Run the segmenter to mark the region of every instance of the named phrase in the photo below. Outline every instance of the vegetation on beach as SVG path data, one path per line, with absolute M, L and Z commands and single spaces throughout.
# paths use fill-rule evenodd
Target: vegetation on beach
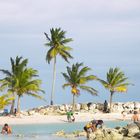
M 11 97 L 10 98 L 8 94 L 3 94 L 5 95 L 0 96 L 0 110 L 5 108 L 5 106 L 7 106 L 11 104 L 12 100 L 13 100 L 15 99 Z
M 72 41 L 72 39 L 71 38 L 67 38 L 65 37 L 66 31 L 61 30 L 61 28 L 53 28 L 51 29 L 50 30 L 50 38 L 49 35 L 46 33 L 44 33 L 46 37 L 47 41 L 46 46 L 50 47 L 50 48 L 47 53 L 46 58 L 46 60 L 49 64 L 52 59 L 54 60 L 53 69 L 53 80 L 52 87 L 51 96 L 51 100 L 50 104 L 53 105 L 54 103 L 54 97 L 55 87 L 56 71 L 56 63 L 57 57 L 58 55 L 62 57 L 62 60 L 63 58 L 66 62 L 70 62 L 67 60 L 73 58 L 70 53 L 70 51 L 73 49 L 65 45 L 68 43 Z
M 26 68 L 27 62 L 28 60 L 26 59 L 22 60 L 22 57 L 18 57 L 18 55 L 15 59 L 15 60 L 12 58 L 10 58 L 11 69 L 10 71 L 8 70 L 1 69 L 0 71 L 5 75 L 7 75 L 2 79 L 1 80 L 1 88 L 8 88 L 8 92 L 10 92 L 12 97 L 13 97 L 12 103 L 11 106 L 10 113 L 12 114 L 14 113 L 15 99 L 16 98 L 15 87 L 16 79 L 20 73 L 23 69 L 25 66 Z
M 7 76 L 2 79 L 1 80 L 1 88 L 5 89 L 6 87 L 9 97 L 10 95 L 9 100 L 12 96 L 13 100 L 11 107 L 11 113 L 13 113 L 13 111 L 15 103 L 16 96 L 18 97 L 17 108 L 17 112 L 20 112 L 20 99 L 24 94 L 29 95 L 40 99 L 44 99 L 38 94 L 41 90 L 41 92 L 45 92 L 40 88 L 41 82 L 41 80 L 37 79 L 36 78 L 38 73 L 37 70 L 32 69 L 27 67 L 28 61 L 28 59 L 23 59 L 22 57 L 18 57 L 18 55 L 15 60 L 12 58 L 10 59 L 11 63 L 11 71 L 7 70 L 5 70 L 1 69 L 0 71 L 4 73 Z
M 104 87 L 110 91 L 110 113 L 112 110 L 112 100 L 114 93 L 119 92 L 121 93 L 125 93 L 127 91 L 128 87 L 130 84 L 128 81 L 128 79 L 125 75 L 124 72 L 123 72 L 118 68 L 110 68 L 106 75 L 106 81 L 101 79 L 98 79 Z
M 67 73 L 62 73 L 62 74 L 64 77 L 67 83 L 66 82 L 63 86 L 63 88 L 70 86 L 71 88 L 71 92 L 73 96 L 73 111 L 75 107 L 75 97 L 80 95 L 80 89 L 85 91 L 93 95 L 97 95 L 97 90 L 95 90 L 95 89 L 91 87 L 86 85 L 87 82 L 94 80 L 95 80 L 98 78 L 94 75 L 87 75 L 87 74 L 91 69 L 89 67 L 85 66 L 83 66 L 83 63 L 75 63 L 77 64 L 73 64 L 72 67 L 67 67 Z

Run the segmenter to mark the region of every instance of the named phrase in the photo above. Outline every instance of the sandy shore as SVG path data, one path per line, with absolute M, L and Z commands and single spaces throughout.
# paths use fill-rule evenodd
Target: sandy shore
M 13 124 L 41 124 L 45 123 L 43 124 L 52 123 L 66 123 L 67 121 L 67 116 L 65 115 L 61 116 L 55 115 L 41 115 L 35 114 L 37 115 L 29 116 L 22 116 L 21 114 L 21 117 L 17 117 L 9 116 L 0 117 L 0 125 L 3 125 L 4 123 Z M 101 119 L 105 121 L 112 120 L 122 120 L 122 115 L 119 113 L 111 113 L 107 114 L 99 113 L 92 114 L 94 113 L 77 113 L 76 115 L 75 113 L 75 118 L 76 122 L 84 122 L 89 121 L 95 119 Z M 125 119 L 128 120 L 130 120 L 132 116 L 130 113 L 129 115 L 127 115 Z

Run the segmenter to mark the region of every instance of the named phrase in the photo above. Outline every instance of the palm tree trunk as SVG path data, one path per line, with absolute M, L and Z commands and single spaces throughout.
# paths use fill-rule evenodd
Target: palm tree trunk
M 56 56 L 54 59 L 53 72 L 53 80 L 52 87 L 51 96 L 51 100 L 50 104 L 53 105 L 54 103 L 53 99 L 54 99 L 55 86 L 56 74 Z
M 14 100 L 12 100 L 12 102 L 10 110 L 10 114 L 14 114 L 14 110 L 15 102 L 15 93 L 13 93 Z
M 10 114 L 14 114 L 14 108 L 15 104 L 15 100 L 16 99 L 12 100 L 12 102 L 10 110 Z
M 72 110 L 75 111 L 75 95 L 73 93 L 73 101 Z
M 20 113 L 20 96 L 18 96 L 17 109 L 17 113 Z
M 115 92 L 111 91 L 110 90 L 111 95 L 110 93 L 110 112 L 112 112 L 112 103 L 113 93 Z

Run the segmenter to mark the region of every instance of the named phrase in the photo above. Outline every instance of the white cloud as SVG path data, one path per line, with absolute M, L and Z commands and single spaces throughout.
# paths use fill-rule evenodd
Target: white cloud
M 95 35 L 103 37 L 102 36 L 106 35 L 106 37 L 113 33 L 119 36 L 124 36 L 131 32 L 137 35 L 138 29 L 140 25 L 140 16 L 139 18 L 140 11 L 139 7 L 140 5 L 140 1 L 136 0 L 132 1 L 133 0 L 50 0 L 21 0 L 23 1 L 15 0 L 6 0 L 0 1 L 0 19 L 1 25 L 0 30 L 1 28 L 0 38 L 8 37 L 18 38 L 22 38 L 22 37 L 26 38 L 30 37 L 35 38 L 39 36 L 42 32 L 52 27 L 59 26 L 64 28 L 77 37 L 78 37 L 80 33 L 81 38 L 83 34 L 87 34 L 90 36 Z
M 0 21 L 3 22 L 7 21 L 8 22 L 18 23 L 18 21 L 21 25 L 22 23 L 26 24 L 37 22 L 37 23 L 45 21 L 47 22 L 55 20 L 61 20 L 66 18 L 67 20 L 70 19 L 80 19 L 96 17 L 97 18 L 103 17 L 108 18 L 108 16 L 118 15 L 120 16 L 125 14 L 126 15 L 131 13 L 132 14 L 138 14 L 134 12 L 139 12 L 140 1 L 138 0 L 133 1 L 129 0 L 101 0 L 50 0 L 39 0 L 41 1 L 35 0 L 21 0 L 23 1 L 15 0 L 10 0 L 8 1 L 4 1 L 0 2 L 0 17 L 1 15 Z

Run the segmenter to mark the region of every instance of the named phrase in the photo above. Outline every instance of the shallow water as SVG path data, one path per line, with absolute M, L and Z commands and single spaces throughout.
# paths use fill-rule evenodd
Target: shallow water
M 87 123 L 85 122 L 80 122 L 76 123 L 76 122 L 74 123 L 67 123 L 47 124 L 39 124 L 21 125 L 13 125 L 11 126 L 13 130 L 13 135 L 6 136 L 0 135 L 0 140 L 2 139 L 3 140 L 51 140 L 66 140 L 66 138 L 61 138 L 53 136 L 52 134 L 58 131 L 63 130 L 67 132 L 72 132 L 78 130 L 83 130 L 83 126 Z M 128 124 L 130 122 L 124 121 L 106 121 L 105 124 L 107 127 L 111 127 L 112 128 L 118 126 L 124 126 Z M 80 140 L 84 140 L 84 138 L 80 138 Z M 1 130 L 1 126 L 0 128 Z

